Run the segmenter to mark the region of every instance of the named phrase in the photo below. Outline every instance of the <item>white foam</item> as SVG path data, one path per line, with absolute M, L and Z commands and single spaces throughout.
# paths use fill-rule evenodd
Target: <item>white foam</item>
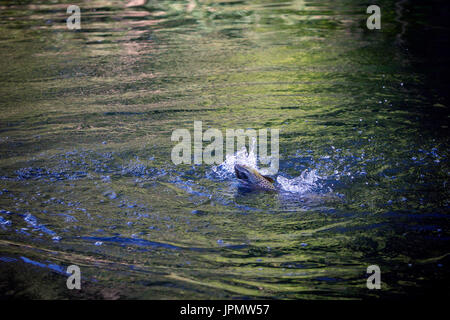
M 301 175 L 292 179 L 289 179 L 282 176 L 277 176 L 277 181 L 280 185 L 282 190 L 294 193 L 302 194 L 310 192 L 315 188 L 319 187 L 318 180 L 322 178 L 318 175 L 316 170 L 314 169 L 312 170 L 304 170 Z

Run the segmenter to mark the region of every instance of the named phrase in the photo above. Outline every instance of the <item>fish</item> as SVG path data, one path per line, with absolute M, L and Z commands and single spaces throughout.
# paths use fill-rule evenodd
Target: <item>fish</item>
M 241 183 L 245 186 L 249 188 L 270 191 L 276 191 L 277 189 L 274 184 L 276 182 L 271 177 L 265 176 L 261 174 L 255 169 L 247 165 L 241 164 L 235 164 L 234 168 L 236 176 Z

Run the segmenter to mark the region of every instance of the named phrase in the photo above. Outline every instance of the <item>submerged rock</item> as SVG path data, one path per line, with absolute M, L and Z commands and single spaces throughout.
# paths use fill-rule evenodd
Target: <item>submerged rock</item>
M 107 191 L 102 194 L 106 197 L 107 197 L 112 200 L 117 198 L 118 196 L 114 191 L 110 190 L 111 191 Z

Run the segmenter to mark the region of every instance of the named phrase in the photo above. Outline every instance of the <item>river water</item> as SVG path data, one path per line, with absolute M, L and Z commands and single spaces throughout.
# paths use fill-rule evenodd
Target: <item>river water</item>
M 425 1 L 378 1 L 382 13 L 381 30 L 367 30 L 367 1 L 240 0 L 180 1 L 1 1 L 0 6 L 0 291 L 1 297 L 48 298 L 228 299 L 233 298 L 326 299 L 398 298 L 436 293 L 449 280 L 449 250 L 448 79 L 442 68 L 449 63 L 448 27 L 441 13 L 449 8 L 443 1 L 437 9 Z M 194 121 L 202 121 L 203 129 L 279 129 L 279 170 L 275 178 L 279 193 L 245 192 L 238 186 L 230 163 L 239 159 L 255 160 L 257 155 L 236 153 L 223 165 L 175 165 L 171 160 L 173 130 L 188 129 L 193 135 Z M 82 290 L 75 293 L 66 288 L 67 266 L 79 265 L 82 276 Z M 81 30 L 68 30 L 66 22 L 69 4 L 81 7 Z M 369 265 L 380 266 L 382 290 L 369 290 L 366 285 Z

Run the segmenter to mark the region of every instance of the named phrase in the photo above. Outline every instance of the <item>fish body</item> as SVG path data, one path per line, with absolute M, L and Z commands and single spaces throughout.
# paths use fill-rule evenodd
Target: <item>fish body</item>
M 257 170 L 246 165 L 240 164 L 235 164 L 235 170 L 236 176 L 243 185 L 249 188 L 259 189 L 271 191 L 275 191 L 277 190 L 274 184 L 274 180 L 271 178 L 260 174 Z

